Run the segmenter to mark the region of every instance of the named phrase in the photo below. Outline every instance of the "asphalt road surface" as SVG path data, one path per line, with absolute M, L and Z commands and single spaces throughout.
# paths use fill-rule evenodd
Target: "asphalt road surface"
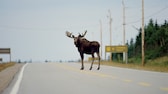
M 31 64 L 26 64 L 19 74 L 15 78 L 9 86 L 3 93 L 4 94 L 168 94 L 168 73 L 151 72 L 147 71 L 132 70 L 132 69 L 114 67 L 106 66 L 101 66 L 100 70 L 96 70 L 98 65 L 94 65 L 92 70 L 91 71 L 89 70 L 90 64 L 85 64 L 85 68 L 84 70 L 80 70 L 80 63 L 29 63 Z

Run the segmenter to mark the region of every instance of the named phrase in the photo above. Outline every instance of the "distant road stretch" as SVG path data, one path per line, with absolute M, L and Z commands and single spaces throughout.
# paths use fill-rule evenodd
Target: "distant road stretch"
M 95 70 L 97 69 L 97 65 L 93 65 L 93 70 L 89 71 L 90 64 L 85 64 L 85 68 L 84 70 L 80 70 L 80 63 L 30 63 L 25 66 L 25 68 L 21 70 L 22 74 L 20 73 L 13 81 L 9 86 L 3 93 L 4 94 L 168 94 L 168 73 L 151 72 L 147 71 L 142 71 L 123 68 L 114 67 L 106 66 L 101 66 L 100 70 Z M 19 79 L 21 79 L 19 84 L 18 78 Z

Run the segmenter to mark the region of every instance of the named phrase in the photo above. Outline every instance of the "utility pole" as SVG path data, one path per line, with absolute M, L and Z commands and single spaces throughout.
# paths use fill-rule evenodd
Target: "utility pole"
M 112 11 L 108 10 L 109 14 L 109 16 L 107 16 L 109 19 L 109 25 L 110 37 L 110 47 L 112 44 L 112 21 L 111 12 Z
M 112 21 L 111 12 L 109 8 L 108 13 L 109 11 L 109 16 L 107 16 L 109 19 L 109 25 L 110 37 L 110 46 L 112 46 Z M 110 61 L 112 61 L 112 53 L 110 53 Z
M 144 31 L 144 0 L 142 0 L 142 37 L 141 35 L 142 43 L 142 66 L 146 65 L 145 64 L 144 59 L 145 59 L 144 46 L 144 36 L 145 38 Z
M 100 19 L 100 37 L 101 49 L 101 55 L 100 53 L 101 57 L 102 59 L 102 46 L 103 48 L 102 43 L 102 23 Z
M 125 24 L 126 26 L 125 21 L 125 7 L 124 0 L 122 0 L 123 10 L 123 45 L 125 45 Z M 127 60 L 126 59 L 126 52 L 123 52 L 123 61 Z
M 123 45 L 125 45 L 125 24 L 126 26 L 125 21 L 125 7 L 124 0 L 122 0 L 123 10 Z

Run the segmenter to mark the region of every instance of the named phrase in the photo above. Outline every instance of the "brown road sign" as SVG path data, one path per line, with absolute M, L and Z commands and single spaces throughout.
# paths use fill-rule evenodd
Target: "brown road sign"
M 9 54 L 10 56 L 10 63 L 11 61 L 11 52 L 10 48 L 0 48 L 0 54 Z
M 0 54 L 10 54 L 10 48 L 0 48 Z

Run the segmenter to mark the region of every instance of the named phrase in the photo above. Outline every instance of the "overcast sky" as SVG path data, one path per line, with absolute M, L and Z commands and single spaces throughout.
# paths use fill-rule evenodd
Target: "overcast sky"
M 76 47 L 74 45 L 73 40 L 65 36 L 65 31 L 73 32 L 74 35 L 78 35 L 78 33 L 82 33 L 86 30 L 88 31 L 85 37 L 89 40 L 95 40 L 100 41 L 100 20 L 102 21 L 103 39 L 103 46 L 102 44 L 103 52 L 103 59 L 104 57 L 104 46 L 110 44 L 109 37 L 109 18 L 107 17 L 109 14 L 108 10 L 112 11 L 111 12 L 112 18 L 112 45 L 119 45 L 123 44 L 123 30 L 122 26 L 123 22 L 122 11 L 122 0 L 0 0 L 0 48 L 11 48 L 12 60 L 15 61 L 20 59 L 23 61 L 30 61 L 28 60 L 37 61 L 46 61 L 44 60 L 59 61 L 77 60 L 81 58 L 80 57 Z M 126 26 L 126 40 L 130 40 L 131 38 L 135 38 L 138 33 L 138 31 L 132 27 L 140 28 L 141 24 L 141 0 L 124 0 L 125 4 Z M 145 0 L 145 25 L 152 18 L 160 23 L 164 23 L 164 20 L 168 20 L 168 0 Z M 0 55 L 3 59 L 8 61 L 9 55 Z

